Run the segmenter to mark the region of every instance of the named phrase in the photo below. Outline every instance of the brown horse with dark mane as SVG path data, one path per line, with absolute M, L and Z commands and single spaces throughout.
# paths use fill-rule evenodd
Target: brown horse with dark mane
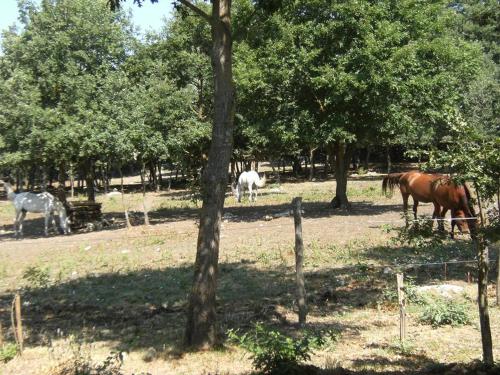
M 387 195 L 388 189 L 392 195 L 395 186 L 399 186 L 403 199 L 403 204 L 405 215 L 408 209 L 408 199 L 411 194 L 414 203 L 413 208 L 414 218 L 417 219 L 417 209 L 419 202 L 433 203 L 434 207 L 433 218 L 444 218 L 447 211 L 451 209 L 452 221 L 451 235 L 453 239 L 454 226 L 457 225 L 461 232 L 470 232 L 471 236 L 475 234 L 476 224 L 476 220 L 466 219 L 459 219 L 455 220 L 454 218 L 470 218 L 476 216 L 471 202 L 470 191 L 466 185 L 458 185 L 447 176 L 440 174 L 428 174 L 418 171 L 412 171 L 403 173 L 393 173 L 388 175 L 383 179 L 382 188 L 383 192 Z M 442 230 L 444 227 L 443 223 L 439 221 L 439 226 Z

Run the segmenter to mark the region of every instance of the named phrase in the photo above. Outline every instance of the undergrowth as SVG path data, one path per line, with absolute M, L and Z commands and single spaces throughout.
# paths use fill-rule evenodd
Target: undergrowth
M 257 323 L 252 331 L 242 334 L 235 330 L 230 330 L 228 333 L 229 341 L 234 343 L 251 352 L 254 368 L 260 371 L 264 374 L 283 375 L 288 374 L 302 374 L 301 363 L 309 360 L 313 350 L 332 345 L 338 340 L 338 334 L 332 331 L 322 332 L 317 333 L 305 332 L 302 337 L 298 338 L 289 337 L 277 331 Z

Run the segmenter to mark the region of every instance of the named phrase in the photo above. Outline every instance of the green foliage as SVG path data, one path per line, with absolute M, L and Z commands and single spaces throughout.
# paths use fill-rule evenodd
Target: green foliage
M 29 288 L 45 288 L 49 285 L 50 281 L 50 273 L 49 268 L 44 268 L 37 266 L 30 266 L 25 269 L 23 273 L 22 278 L 27 281 Z
M 403 290 L 404 290 L 405 295 L 407 303 L 414 304 L 422 306 L 428 304 L 428 299 L 421 295 L 418 291 L 417 287 L 415 283 L 415 279 L 411 277 L 406 277 Z M 398 303 L 398 296 L 396 288 L 392 288 L 386 289 L 382 292 L 383 299 L 391 303 Z
M 468 312 L 470 307 L 463 303 L 457 302 L 450 299 L 435 299 L 426 305 L 420 317 L 420 322 L 432 325 L 433 327 L 437 327 L 447 325 L 457 326 L 469 324 L 472 322 Z
M 406 226 L 395 228 L 390 228 L 397 233 L 391 240 L 397 245 L 407 245 L 419 248 L 435 247 L 441 245 L 446 238 L 446 234 L 443 232 L 435 232 L 432 227 L 436 226 L 435 221 L 423 219 L 421 220 L 412 221 Z
M 0 349 L 0 361 L 4 362 L 4 363 L 8 362 L 14 358 L 17 355 L 18 351 L 18 346 L 12 343 L 8 343 L 3 345 Z
M 254 367 L 265 374 L 301 374 L 300 363 L 309 360 L 311 351 L 329 344 L 334 343 L 337 339 L 337 334 L 330 332 L 315 334 L 307 333 L 299 339 L 295 339 L 284 335 L 279 332 L 266 327 L 258 322 L 255 326 L 253 331 L 240 335 L 237 331 L 231 330 L 228 333 L 229 339 L 252 353 L 253 363 Z

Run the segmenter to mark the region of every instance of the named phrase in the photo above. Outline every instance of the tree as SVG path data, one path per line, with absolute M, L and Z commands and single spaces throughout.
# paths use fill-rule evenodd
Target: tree
M 178 0 L 177 4 L 181 5 L 204 19 L 210 24 L 212 33 L 212 65 L 214 72 L 214 114 L 211 143 L 207 164 L 201 179 L 201 192 L 203 204 L 201 211 L 193 285 L 191 290 L 188 307 L 185 340 L 186 345 L 201 349 L 213 346 L 216 342 L 216 292 L 218 269 L 218 259 L 221 221 L 228 176 L 228 171 L 233 143 L 234 94 L 232 70 L 231 0 L 213 0 L 211 14 L 206 13 L 202 8 L 187 0 Z M 120 0 L 109 0 L 113 8 L 119 6 Z M 134 0 L 141 5 L 141 0 Z
M 94 173 L 96 163 L 106 163 L 113 152 L 110 140 L 116 139 L 117 127 L 107 108 L 94 98 L 107 96 L 108 78 L 120 68 L 130 49 L 131 31 L 127 20 L 121 13 L 115 14 L 109 11 L 103 1 L 81 0 L 59 0 L 55 1 L 42 1 L 40 7 L 33 7 L 30 2 L 23 2 L 21 9 L 25 26 L 21 33 L 9 32 L 3 43 L 4 53 L 0 62 L 1 79 L 3 87 L 2 94 L 8 96 L 16 95 L 15 91 L 22 85 L 21 93 L 30 97 L 27 102 L 12 100 L 1 109 L 1 126 L 8 135 L 9 144 L 5 149 L 10 155 L 19 157 L 4 159 L 23 164 L 22 169 L 31 169 L 39 165 L 46 171 L 55 166 L 63 174 L 68 164 L 78 165 L 85 170 L 89 199 L 94 199 Z M 23 132 L 22 137 L 12 136 L 19 132 Z
M 255 93 L 268 89 L 260 82 L 274 82 L 268 95 L 274 99 L 275 114 L 273 120 L 280 118 L 290 129 L 294 129 L 299 149 L 313 150 L 317 147 L 334 148 L 336 156 L 336 190 L 332 206 L 348 208 L 347 185 L 348 167 L 356 144 L 367 144 L 369 140 L 387 143 L 438 144 L 448 114 L 459 103 L 463 89 L 474 78 L 482 56 L 478 49 L 452 32 L 454 10 L 449 9 L 446 1 L 418 3 L 411 1 L 362 1 L 358 2 L 330 1 L 299 2 L 291 1 L 277 1 L 271 3 L 257 2 L 257 6 L 262 12 L 261 22 L 253 22 L 254 32 L 248 44 L 257 50 L 255 59 L 249 52 L 250 60 L 259 62 L 261 56 L 265 58 L 261 72 L 266 77 L 256 80 Z M 261 98 L 255 104 L 271 102 Z

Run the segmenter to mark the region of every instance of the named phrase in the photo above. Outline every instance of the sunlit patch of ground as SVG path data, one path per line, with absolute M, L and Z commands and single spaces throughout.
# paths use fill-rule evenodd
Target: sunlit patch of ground
M 402 226 L 400 195 L 388 199 L 380 194 L 381 178 L 359 178 L 348 182 L 352 206 L 349 212 L 332 210 L 328 207 L 336 186 L 333 181 L 304 182 L 292 180 L 279 185 L 271 183 L 261 190 L 256 204 L 245 199 L 240 205 L 228 194 L 221 238 L 218 301 L 219 322 L 223 334 L 228 328 L 250 329 L 258 320 L 292 335 L 297 320 L 294 298 L 294 220 L 288 213 L 293 196 L 303 196 L 303 232 L 305 244 L 305 268 L 309 310 L 308 322 L 311 329 L 333 330 L 339 333 L 338 343 L 316 352 L 310 362 L 322 368 L 343 367 L 358 371 L 368 369 L 380 372 L 420 368 L 437 363 L 469 362 L 482 356 L 474 284 L 466 284 L 467 273 L 474 277 L 474 264 L 448 264 L 446 270 L 442 265 L 401 267 L 405 264 L 473 259 L 474 255 L 466 237 L 433 246 L 403 246 L 393 239 L 396 233 L 391 229 Z M 12 240 L 11 224 L 12 210 L 8 202 L 0 202 L 0 223 L 5 230 L 0 235 L 0 315 L 6 341 L 13 341 L 10 325 L 10 309 L 13 293 L 20 290 L 23 303 L 23 320 L 26 332 L 26 349 L 23 355 L 2 366 L 3 374 L 38 374 L 69 354 L 69 343 L 80 342 L 96 362 L 102 362 L 113 350 L 126 353 L 122 370 L 127 374 L 146 372 L 154 374 L 243 374 L 251 371 L 251 358 L 240 349 L 230 345 L 220 350 L 200 353 L 184 353 L 181 345 L 185 320 L 184 311 L 192 278 L 197 232 L 198 207 L 187 190 L 148 193 L 147 201 L 153 226 L 142 226 L 142 197 L 139 193 L 127 194 L 125 200 L 133 215 L 134 228 L 124 228 L 122 199 L 99 196 L 105 217 L 112 225 L 101 231 L 43 238 L 41 218 L 28 215 L 25 240 Z M 398 342 L 399 326 L 397 307 L 387 299 L 395 289 L 395 273 L 400 269 L 418 285 L 446 282 L 464 287 L 473 323 L 467 326 L 434 328 L 419 322 L 419 308 L 408 308 L 408 342 L 403 348 Z M 500 337 L 500 309 L 492 305 L 490 312 L 493 337 Z M 430 215 L 432 207 L 424 204 L 419 207 L 419 214 Z M 500 357 L 500 348 L 495 347 L 496 358 Z

